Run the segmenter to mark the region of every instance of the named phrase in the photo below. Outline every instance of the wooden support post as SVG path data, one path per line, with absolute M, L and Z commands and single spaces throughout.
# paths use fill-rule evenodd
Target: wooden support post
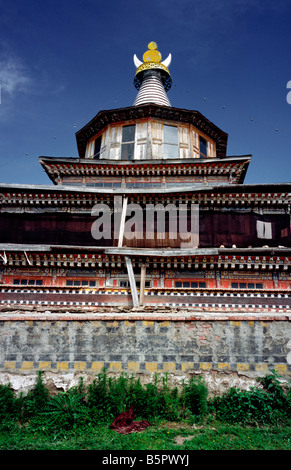
M 127 204 L 128 198 L 126 197 L 124 197 L 122 210 L 120 226 L 119 234 L 118 247 L 122 247 L 124 234 L 125 218 L 126 218 Z
M 140 306 L 143 306 L 144 302 L 144 297 L 145 281 L 146 269 L 146 265 L 147 264 L 143 263 L 141 265 L 141 271 L 140 288 Z
M 130 258 L 126 256 L 125 258 L 126 262 L 129 280 L 131 289 L 133 304 L 134 307 L 138 307 L 139 305 L 137 291 L 135 279 L 132 265 L 131 258 Z

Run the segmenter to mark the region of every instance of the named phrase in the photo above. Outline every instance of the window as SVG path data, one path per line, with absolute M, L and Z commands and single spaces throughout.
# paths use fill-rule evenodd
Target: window
M 201 136 L 199 136 L 200 150 L 200 158 L 204 158 L 207 157 L 207 143 L 206 139 L 205 139 Z
M 263 288 L 263 284 L 261 283 L 242 283 L 232 282 L 231 285 L 232 288 L 240 288 L 244 289 L 249 288 L 247 289 L 252 289 L 256 288 L 257 289 L 261 289 Z
M 129 281 L 120 281 L 120 287 L 130 287 L 130 285 Z
M 122 141 L 121 156 L 121 160 L 133 160 L 134 156 L 134 152 L 135 130 L 135 125 L 130 125 L 128 126 L 123 126 L 122 131 Z
M 149 281 L 145 281 L 145 288 L 147 288 L 151 287 L 151 282 Z M 136 281 L 136 287 L 139 288 L 140 288 L 140 281 Z
M 257 220 L 257 237 L 263 239 L 272 239 L 272 226 L 271 222 L 265 222 Z
M 66 280 L 66 285 L 69 286 L 78 286 L 76 287 L 83 286 L 88 286 L 92 287 L 96 286 L 96 281 L 91 281 L 85 280 L 79 281 L 81 280 Z
M 190 282 L 186 281 L 180 282 L 182 281 L 178 281 L 176 282 L 175 283 L 175 287 L 179 288 L 183 287 L 184 288 L 190 288 Z M 191 282 L 191 288 L 201 288 L 206 287 L 206 283 L 204 282 Z
M 21 285 L 25 286 L 27 285 L 32 286 L 36 285 L 39 286 L 43 285 L 43 281 L 42 280 L 26 279 L 14 279 L 13 281 L 13 285 Z
M 178 128 L 174 126 L 172 126 L 164 125 L 164 149 L 163 147 L 164 158 L 178 158 Z
M 99 136 L 95 141 L 94 150 L 94 159 L 96 159 L 100 158 L 101 143 L 102 137 L 103 136 Z

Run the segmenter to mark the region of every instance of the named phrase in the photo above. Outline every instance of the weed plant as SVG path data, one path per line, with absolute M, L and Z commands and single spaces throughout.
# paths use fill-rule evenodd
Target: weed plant
M 220 397 L 215 397 L 209 403 L 211 411 L 215 413 L 217 418 L 222 421 L 228 423 L 251 424 L 249 425 L 264 424 L 277 424 L 284 423 L 291 426 L 291 389 L 289 385 L 284 389 L 279 380 L 278 374 L 273 370 L 271 374 L 257 379 L 262 388 L 252 388 L 248 391 L 244 391 L 237 388 L 231 388 Z
M 140 379 L 133 376 L 121 375 L 117 377 L 109 377 L 104 369 L 86 388 L 82 378 L 78 385 L 65 392 L 60 392 L 55 395 L 50 395 L 43 381 L 42 372 L 38 373 L 35 385 L 26 396 L 17 397 L 9 384 L 0 386 L 0 431 L 16 433 L 17 427 L 27 428 L 32 432 L 59 435 L 71 431 L 91 428 L 102 423 L 110 423 L 118 415 L 132 406 L 137 419 L 146 419 L 152 422 L 190 420 L 190 423 L 201 421 L 205 423 L 217 420 L 228 425 L 282 425 L 291 426 L 291 390 L 289 385 L 283 386 L 278 375 L 274 372 L 258 380 L 258 387 L 247 390 L 232 388 L 220 396 L 208 399 L 208 389 L 202 378 L 194 376 L 187 382 L 183 382 L 180 389 L 170 387 L 167 374 L 160 376 L 156 374 L 153 381 L 145 385 L 141 384 Z

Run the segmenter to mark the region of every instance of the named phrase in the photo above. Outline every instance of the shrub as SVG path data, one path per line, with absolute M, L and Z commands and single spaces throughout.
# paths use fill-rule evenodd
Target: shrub
M 35 385 L 31 391 L 30 390 L 24 400 L 24 412 L 23 412 L 25 419 L 33 415 L 43 412 L 47 405 L 50 399 L 49 392 L 45 385 L 43 381 L 43 371 L 38 371 L 37 377 Z
M 271 410 L 270 401 L 266 395 L 262 390 L 252 388 L 250 391 L 244 391 L 235 388 L 231 388 L 220 397 L 215 397 L 213 401 L 217 416 L 220 420 L 232 423 L 253 423 L 257 422 L 268 421 L 270 416 Z
M 112 381 L 109 381 L 106 373 L 106 369 L 102 370 L 88 387 L 87 404 L 91 412 L 92 416 L 95 420 L 100 421 L 115 417 L 114 413 L 114 409 L 115 406 L 109 393 L 109 390 L 112 385 Z
M 281 383 L 278 375 L 274 372 L 257 380 L 263 387 L 243 390 L 233 387 L 221 395 L 208 400 L 208 390 L 201 376 L 192 376 L 188 383 L 183 382 L 181 391 L 169 386 L 167 374 L 160 376 L 156 374 L 153 381 L 143 386 L 139 379 L 122 375 L 117 378 L 108 377 L 105 368 L 86 389 L 82 377 L 77 386 L 51 397 L 43 382 L 42 372 L 39 372 L 34 388 L 24 397 L 16 398 L 10 385 L 0 385 L 0 420 L 2 430 L 16 423 L 16 419 L 21 421 L 26 420 L 30 428 L 35 431 L 42 431 L 46 429 L 50 432 L 53 426 L 57 429 L 66 430 L 80 426 L 112 420 L 122 412 L 132 407 L 136 416 L 147 420 L 162 419 L 177 421 L 182 418 L 201 419 L 208 413 L 213 420 L 215 417 L 224 422 L 246 424 L 283 424 L 291 425 L 291 387 Z
M 108 402 L 107 400 L 108 411 L 111 415 L 111 416 L 115 417 L 122 412 L 126 410 L 128 402 L 127 398 L 128 396 L 128 376 L 122 373 L 118 378 L 114 377 L 110 377 L 108 380 Z
M 248 391 L 244 391 L 235 388 L 231 388 L 220 397 L 216 397 L 211 401 L 211 405 L 217 416 L 222 421 L 234 423 L 250 424 L 261 423 L 279 423 L 285 422 L 286 424 L 291 422 L 291 402 L 289 398 L 290 388 L 286 395 L 276 373 L 257 379 L 265 388 L 261 389 L 252 388 Z
M 0 422 L 3 422 L 5 420 L 10 419 L 16 416 L 19 410 L 19 400 L 16 399 L 13 389 L 12 389 L 10 384 L 6 385 L 0 385 Z
M 46 419 L 47 423 L 51 426 L 56 426 L 62 429 L 68 429 L 87 424 L 90 420 L 88 410 L 84 404 L 82 395 L 77 393 L 74 391 L 61 392 L 57 395 L 51 398 L 46 407 L 46 410 L 42 414 Z
M 178 420 L 179 404 L 178 390 L 175 388 L 171 390 L 168 384 L 168 375 L 167 373 L 161 377 L 162 384 L 159 385 L 159 381 L 160 377 L 156 374 L 155 375 L 154 382 L 146 384 L 145 395 L 145 399 L 143 417 L 148 418 L 152 418 L 156 417 L 171 420 Z
M 206 415 L 208 409 L 207 398 L 208 394 L 208 390 L 201 376 L 192 376 L 188 384 L 184 383 L 182 393 L 182 402 L 183 408 L 189 411 L 193 416 L 197 418 L 201 418 Z
M 127 408 L 133 407 L 136 415 L 142 417 L 147 418 L 147 408 L 146 403 L 147 397 L 147 393 L 145 389 L 140 382 L 140 378 L 136 379 L 133 377 L 131 377 L 128 384 L 128 390 L 126 402 Z

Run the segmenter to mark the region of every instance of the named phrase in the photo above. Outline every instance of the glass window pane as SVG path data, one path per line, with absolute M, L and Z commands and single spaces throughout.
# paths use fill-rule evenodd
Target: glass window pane
M 178 145 L 178 128 L 174 126 L 172 126 L 164 125 L 164 143 Z
M 133 160 L 134 154 L 134 143 L 130 143 L 128 144 L 124 144 L 122 145 L 121 156 L 121 160 Z
M 123 126 L 122 131 L 122 142 L 133 142 L 135 139 L 135 125 L 130 125 L 132 126 Z
M 95 141 L 94 154 L 94 158 L 99 158 L 100 154 L 101 145 L 101 141 L 102 137 L 100 135 Z
M 178 158 L 178 145 L 166 144 L 165 143 L 163 147 L 164 153 L 164 158 Z
M 207 156 L 207 144 L 206 140 L 202 137 L 201 136 L 199 137 L 200 143 L 200 154 L 203 154 L 203 156 Z

